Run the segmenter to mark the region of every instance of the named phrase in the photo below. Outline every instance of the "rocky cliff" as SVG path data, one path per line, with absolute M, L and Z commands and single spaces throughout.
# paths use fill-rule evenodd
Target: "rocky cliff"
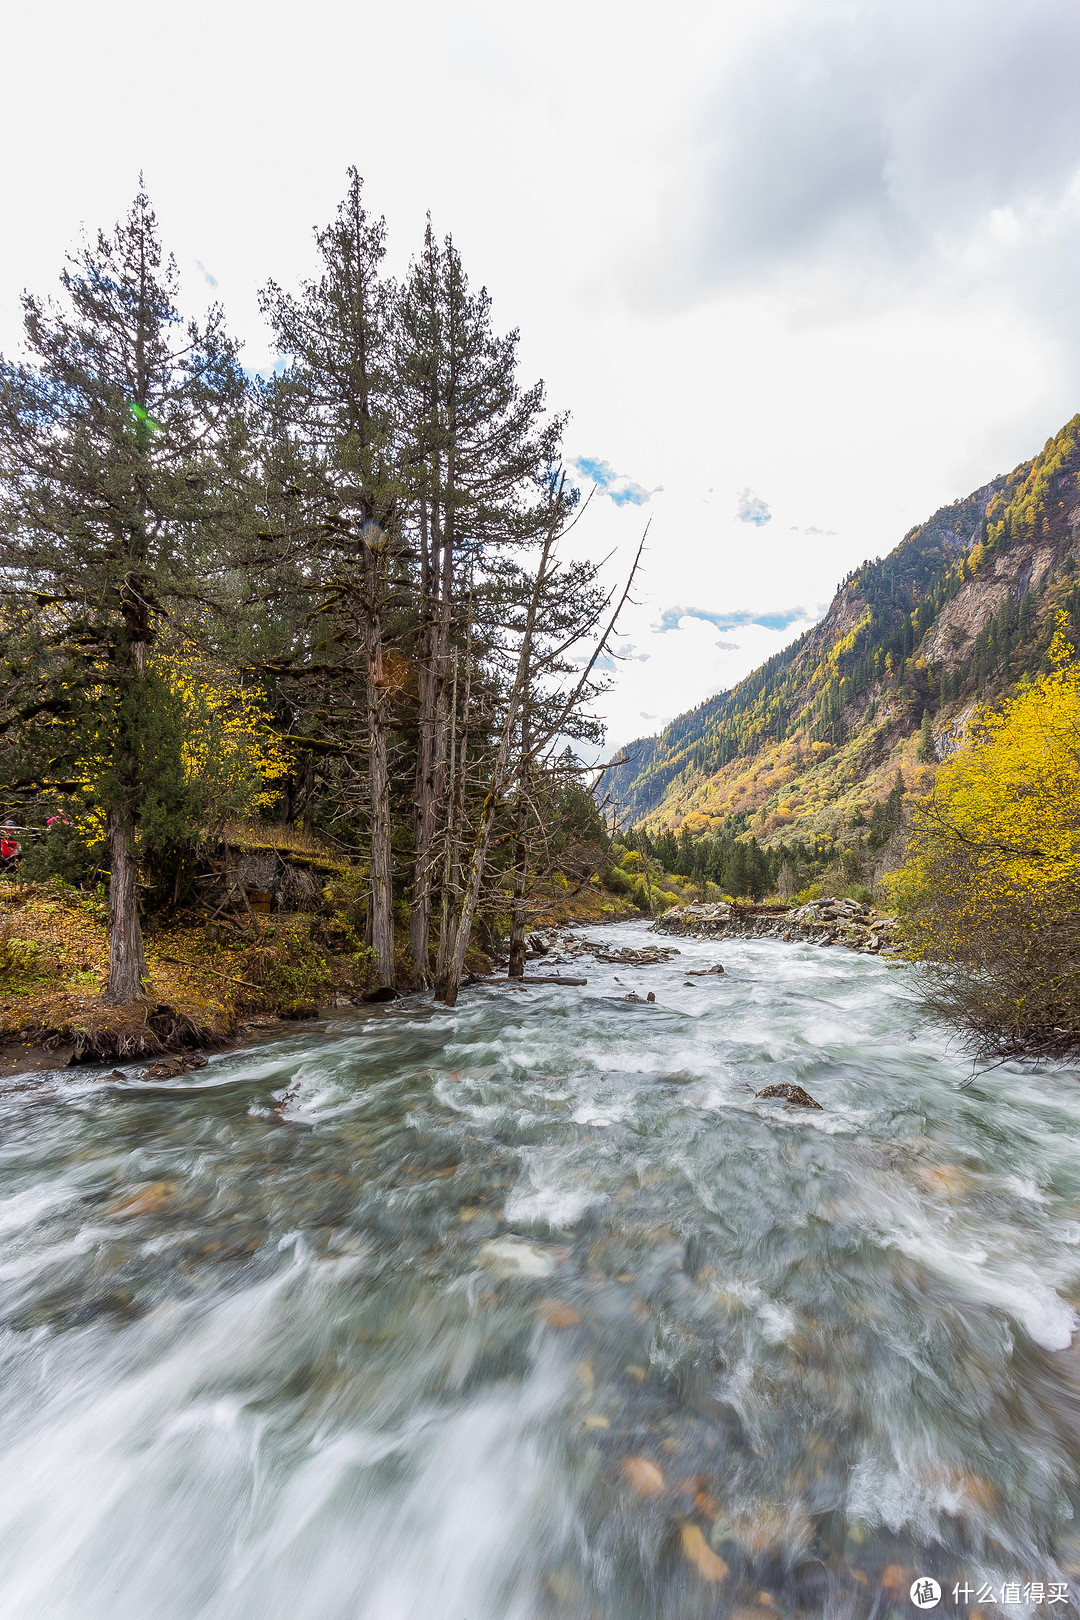
M 673 721 L 660 735 L 631 745 L 604 781 L 624 825 L 718 827 L 734 818 L 764 841 L 829 835 L 880 805 L 901 770 L 908 789 L 927 786 L 936 761 L 958 747 L 977 704 L 997 700 L 1026 675 L 1043 668 L 1057 615 L 1063 610 L 1080 645 L 1080 589 L 1077 582 L 1077 543 L 1080 532 L 1080 417 L 1075 417 L 1035 458 L 940 511 L 911 531 L 887 557 L 865 563 L 842 582 L 826 615 L 814 628 L 734 687 Z

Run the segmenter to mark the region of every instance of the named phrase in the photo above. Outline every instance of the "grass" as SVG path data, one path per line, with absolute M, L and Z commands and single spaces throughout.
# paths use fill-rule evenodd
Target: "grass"
M 333 846 L 319 836 L 294 825 L 230 822 L 222 828 L 221 839 L 231 847 L 251 850 L 260 849 L 319 858 L 343 867 L 349 864 Z

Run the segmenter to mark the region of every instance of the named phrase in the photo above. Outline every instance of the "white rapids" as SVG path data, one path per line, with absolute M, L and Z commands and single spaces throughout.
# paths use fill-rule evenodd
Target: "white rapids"
M 1072 1349 L 1080 1300 L 1080 1090 L 1075 1069 L 1004 1065 L 962 1087 L 972 1066 L 918 1010 L 905 968 L 844 952 L 758 940 L 685 942 L 669 964 L 636 969 L 574 959 L 585 988 L 467 989 L 453 1013 L 419 997 L 215 1059 L 195 1076 L 158 1083 L 77 1070 L 10 1083 L 0 1094 L 0 1608 L 4 1620 L 700 1620 L 710 1616 L 906 1617 L 909 1580 L 1061 1582 L 1080 1593 L 1080 1366 Z M 779 1080 L 803 1085 L 822 1112 L 754 1100 Z M 589 936 L 640 947 L 656 940 L 635 924 Z M 721 959 L 725 977 L 685 978 Z

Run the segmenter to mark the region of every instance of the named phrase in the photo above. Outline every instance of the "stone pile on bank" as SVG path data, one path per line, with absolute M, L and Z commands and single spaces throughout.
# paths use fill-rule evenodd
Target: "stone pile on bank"
M 580 956 L 591 956 L 601 963 L 630 967 L 660 965 L 679 954 L 678 948 L 656 946 L 636 950 L 629 947 L 620 947 L 579 937 L 556 930 L 534 932 L 527 937 L 527 957 L 542 958 L 551 963 L 556 963 Z
M 897 921 L 858 901 L 829 898 L 809 902 L 796 908 L 773 905 L 750 905 L 731 902 L 702 903 L 671 907 L 654 923 L 652 931 L 700 939 L 755 936 L 827 946 L 838 945 L 866 954 L 891 954 L 898 949 Z

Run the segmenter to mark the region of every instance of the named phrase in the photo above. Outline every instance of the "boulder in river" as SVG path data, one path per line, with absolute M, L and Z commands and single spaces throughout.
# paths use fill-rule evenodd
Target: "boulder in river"
M 756 1094 L 756 1100 L 775 1100 L 784 1101 L 791 1105 L 823 1111 L 822 1106 L 797 1084 L 782 1082 L 766 1086 Z

